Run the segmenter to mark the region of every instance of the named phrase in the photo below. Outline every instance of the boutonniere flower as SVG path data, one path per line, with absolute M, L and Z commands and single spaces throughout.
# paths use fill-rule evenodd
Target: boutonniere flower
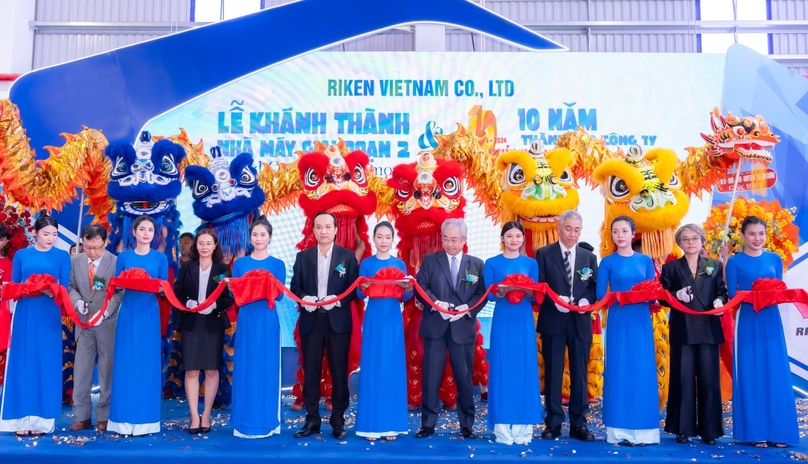
M 713 261 L 714 260 L 708 260 L 706 263 L 705 267 L 697 274 L 699 275 L 703 275 L 712 276 L 715 270 L 715 265 Z
M 229 277 L 230 277 L 229 272 L 226 273 L 217 275 L 213 277 L 212 280 L 217 283 L 218 283 Z
M 339 277 L 344 277 L 347 271 L 346 267 L 344 262 L 340 262 L 335 268 L 335 271 L 338 273 Z
M 92 284 L 92 290 L 98 291 L 99 290 L 103 290 L 105 286 L 106 280 L 102 277 L 98 276 L 94 276 Z
M 469 268 L 471 269 L 466 269 L 465 274 L 464 281 L 467 286 L 475 285 L 479 279 L 479 274 L 477 268 Z
M 582 281 L 586 281 L 591 277 L 593 276 L 593 270 L 587 267 L 585 267 L 577 271 L 580 277 L 581 282 Z

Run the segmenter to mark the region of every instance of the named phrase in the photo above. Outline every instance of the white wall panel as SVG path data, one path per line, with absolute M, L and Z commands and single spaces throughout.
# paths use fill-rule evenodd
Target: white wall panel
M 156 35 L 138 35 L 80 34 L 43 34 L 37 36 L 34 45 L 34 69 L 52 65 L 111 50 L 117 48 L 151 39 L 160 36 Z
M 570 21 L 584 21 L 588 19 L 587 14 L 587 3 L 585 0 L 543 1 L 498 1 L 488 0 L 484 2 L 485 8 L 489 9 L 516 22 L 561 20 Z
M 330 51 L 413 51 L 413 34 L 405 32 L 396 32 L 392 33 L 380 33 L 334 46 L 328 49 Z
M 808 55 L 808 35 L 804 34 L 772 34 L 772 52 L 776 55 Z
M 771 0 L 771 5 L 772 19 L 789 20 L 803 20 L 808 19 L 808 3 L 804 0 Z
M 694 0 L 589 0 L 569 0 L 565 1 L 543 0 L 533 1 L 485 1 L 485 7 L 517 22 L 562 21 L 695 21 L 696 15 Z M 696 52 L 696 34 L 593 34 L 587 39 L 586 33 L 552 34 L 548 32 L 543 35 L 565 46 L 572 52 Z M 489 39 L 486 44 L 485 51 L 518 51 L 518 48 L 495 42 Z M 461 45 L 462 39 L 447 39 L 447 50 L 457 46 L 469 46 L 470 40 L 466 39 L 467 44 Z
M 510 45 L 494 39 L 477 34 L 473 34 L 473 44 L 472 41 L 472 34 L 455 31 L 446 35 L 446 51 L 484 51 L 488 52 L 509 51 L 524 51 L 523 49 Z M 555 42 L 565 46 L 571 51 L 576 52 L 587 51 L 587 37 L 583 34 L 542 34 L 547 38 Z
M 639 21 L 643 20 L 660 21 L 680 21 L 695 20 L 695 1 L 689 0 L 590 0 L 590 7 L 592 15 L 589 20 L 610 21 Z
M 808 55 L 808 34 L 771 34 L 772 38 L 772 48 L 771 52 L 776 55 Z M 808 1 L 804 0 L 771 0 L 771 10 L 772 20 L 804 20 L 808 19 Z M 793 68 L 802 74 L 806 74 L 805 68 Z
M 484 0 L 484 6 L 517 22 L 541 20 L 545 21 L 554 20 L 574 21 L 595 20 L 620 20 L 624 21 L 655 20 L 695 20 L 695 0 L 588 0 L 532 0 L 518 1 L 504 0 L 500 1 L 492 0 Z
M 572 21 L 694 21 L 696 17 L 696 6 L 693 0 L 475 0 L 487 8 L 517 22 Z M 169 27 L 172 21 L 187 22 L 190 18 L 191 0 L 38 0 L 36 20 L 52 22 L 143 22 L 164 23 Z M 545 36 L 565 46 L 572 52 L 696 52 L 696 35 L 685 33 L 660 34 L 624 33 L 600 33 L 596 30 L 589 36 L 584 32 L 545 31 Z M 80 33 L 71 34 L 41 33 L 35 37 L 34 65 L 40 67 L 134 43 L 159 36 L 152 35 Z M 387 32 L 332 47 L 331 51 L 413 51 L 413 34 L 401 32 Z M 446 33 L 446 50 L 451 51 L 519 51 L 520 49 L 480 35 L 451 30 Z M 773 54 L 792 55 L 808 55 L 808 34 L 773 34 Z M 795 20 L 808 19 L 808 0 L 772 0 L 772 19 Z M 264 0 L 265 8 L 289 3 L 294 0 Z
M 190 6 L 191 0 L 37 0 L 36 21 L 63 22 L 169 22 L 175 21 L 185 22 L 190 20 Z
M 297 0 L 264 0 L 264 7 L 267 8 L 284 4 L 290 3 Z
M 656 34 L 652 35 L 634 34 L 600 34 L 591 36 L 590 43 L 592 52 L 627 52 L 660 53 L 688 53 L 697 51 L 695 35 L 690 36 L 678 34 Z

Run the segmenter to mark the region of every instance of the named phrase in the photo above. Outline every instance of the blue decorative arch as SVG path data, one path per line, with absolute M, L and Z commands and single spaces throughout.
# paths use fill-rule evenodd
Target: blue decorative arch
M 204 26 L 28 73 L 16 81 L 10 90 L 10 98 L 18 107 L 33 146 L 59 145 L 61 132 L 79 132 L 82 125 L 102 130 L 109 140 L 133 140 L 149 120 L 196 97 L 244 76 L 304 54 L 402 25 L 418 23 L 438 23 L 466 28 L 530 50 L 565 50 L 565 48 L 505 18 L 466 0 L 407 0 L 389 1 L 367 0 L 301 0 L 245 16 Z

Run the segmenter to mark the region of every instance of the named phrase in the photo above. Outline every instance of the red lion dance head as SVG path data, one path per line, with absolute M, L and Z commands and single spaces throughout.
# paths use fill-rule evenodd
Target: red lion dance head
M 463 219 L 464 213 L 465 199 L 463 195 L 462 168 L 457 162 L 446 160 L 436 160 L 430 152 L 420 152 L 416 163 L 399 165 L 394 168 L 387 185 L 394 190 L 392 212 L 401 240 L 399 245 L 400 255 L 413 272 L 420 264 L 424 255 L 441 250 L 440 227 L 445 220 L 452 218 Z
M 366 216 L 374 214 L 376 207 L 376 193 L 369 189 L 369 156 L 361 151 L 349 152 L 341 140 L 338 144 L 326 146 L 317 141 L 315 151 L 301 154 L 298 164 L 298 170 L 303 189 L 298 201 L 307 218 L 303 233 L 305 238 L 296 246 L 302 250 L 315 245 L 312 220 L 318 212 L 326 211 L 335 215 L 337 219 L 336 244 L 355 251 L 361 240 L 365 248 L 363 258 L 371 254 Z
M 451 160 L 438 160 L 429 152 L 420 152 L 416 163 L 395 166 L 386 185 L 393 190 L 392 215 L 401 240 L 398 246 L 399 257 L 405 261 L 409 273 L 415 275 L 425 255 L 442 250 L 440 227 L 447 218 L 464 219 L 463 173 L 461 164 Z M 421 391 L 423 348 L 418 332 L 422 313 L 411 299 L 404 305 L 405 340 L 408 368 L 408 403 L 412 409 L 421 406 Z M 487 385 L 487 366 L 478 327 L 473 380 L 475 384 Z M 439 395 L 448 408 L 455 405 L 457 398 L 456 385 L 450 368 L 447 364 Z

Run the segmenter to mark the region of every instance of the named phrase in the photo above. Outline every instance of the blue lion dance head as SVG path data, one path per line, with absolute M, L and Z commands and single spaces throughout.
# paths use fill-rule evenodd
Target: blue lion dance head
M 193 211 L 203 222 L 200 227 L 216 230 L 223 253 L 227 256 L 238 256 L 246 251 L 246 245 L 249 241 L 249 218 L 265 202 L 265 193 L 258 187 L 257 171 L 253 166 L 253 156 L 248 153 L 243 153 L 231 159 L 223 157 L 219 147 L 212 147 L 211 152 L 211 160 L 207 168 L 199 166 L 188 166 L 185 171 L 185 178 L 191 189 L 193 200 Z
M 108 193 L 116 202 L 116 212 L 109 214 L 112 229 L 110 250 L 115 251 L 128 249 L 137 245 L 131 231 L 134 220 L 141 215 L 150 215 L 157 223 L 157 230 L 164 233 L 156 233 L 152 245 L 156 249 L 164 248 L 170 264 L 176 267 L 176 232 L 181 226 L 175 200 L 181 190 L 180 172 L 179 165 L 186 156 L 185 148 L 165 138 L 153 143 L 150 133 L 144 131 L 139 138 L 136 148 L 126 141 L 112 143 L 106 147 L 105 154 L 112 163 Z

